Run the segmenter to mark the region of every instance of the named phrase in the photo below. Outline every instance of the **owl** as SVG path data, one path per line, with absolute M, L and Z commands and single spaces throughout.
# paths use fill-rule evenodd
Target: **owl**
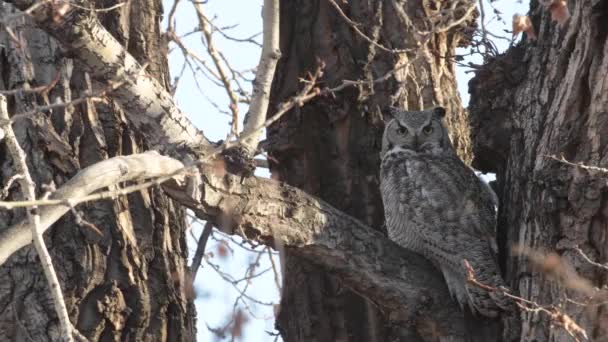
M 386 125 L 382 141 L 380 178 L 382 195 L 389 238 L 405 248 L 422 255 L 433 263 L 442 273 L 452 296 L 456 298 L 461 307 L 469 307 L 471 311 L 489 317 L 496 317 L 501 311 L 513 309 L 511 301 L 498 292 L 489 291 L 467 282 L 467 270 L 464 265 L 464 259 L 472 266 L 477 281 L 493 287 L 504 286 L 495 257 L 496 253 L 495 235 L 497 202 L 493 192 L 457 155 L 442 121 L 446 109 L 438 107 L 430 110 L 420 111 L 406 111 L 392 109 L 393 119 Z

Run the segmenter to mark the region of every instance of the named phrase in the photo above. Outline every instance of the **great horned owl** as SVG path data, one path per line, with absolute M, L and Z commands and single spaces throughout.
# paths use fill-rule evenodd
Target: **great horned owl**
M 442 272 L 450 292 L 462 307 L 466 305 L 473 311 L 489 317 L 496 317 L 501 310 L 511 310 L 512 305 L 507 298 L 496 292 L 490 292 L 467 282 L 467 271 L 464 265 L 465 258 L 472 267 L 479 282 L 492 286 L 504 286 L 495 258 L 496 249 L 495 236 L 496 219 L 495 212 L 495 202 L 492 190 L 467 167 L 456 154 L 442 120 L 445 115 L 445 109 L 438 107 L 427 111 L 404 111 L 393 109 L 393 119 L 386 125 L 383 137 L 381 156 L 381 190 L 385 211 L 386 224 L 390 239 L 403 247 L 420 254 L 433 262 Z

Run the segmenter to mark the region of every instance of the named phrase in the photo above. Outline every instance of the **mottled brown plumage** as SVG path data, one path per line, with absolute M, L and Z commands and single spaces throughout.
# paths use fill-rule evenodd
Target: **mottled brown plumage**
M 504 286 L 495 258 L 495 229 L 496 223 L 495 208 L 496 202 L 492 190 L 475 175 L 474 171 L 463 163 L 453 148 L 442 120 L 446 110 L 439 107 L 428 111 L 406 111 L 394 110 L 393 119 L 386 126 L 383 138 L 381 174 L 381 189 L 385 210 L 386 224 L 390 238 L 405 248 L 421 254 L 432 261 L 442 271 L 449 290 L 462 306 L 467 306 L 473 311 L 489 317 L 496 317 L 501 310 L 510 310 L 513 306 L 509 299 L 498 293 L 488 291 L 467 282 L 467 272 L 462 261 L 466 259 L 472 266 L 478 281 L 491 286 Z

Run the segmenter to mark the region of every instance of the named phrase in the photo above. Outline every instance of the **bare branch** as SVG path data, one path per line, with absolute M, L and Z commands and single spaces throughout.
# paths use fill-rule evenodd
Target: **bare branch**
M 73 341 L 72 332 L 72 325 L 69 319 L 62 291 L 49 253 L 43 237 L 43 230 L 41 226 L 38 207 L 34 206 L 26 212 L 31 229 L 29 231 L 33 240 L 35 248 L 39 256 L 44 273 L 46 277 L 63 333 L 63 338 L 69 342 Z M 19 180 L 21 190 L 26 200 L 36 200 L 35 185 L 28 168 L 26 160 L 26 154 L 20 146 L 10 123 L 7 107 L 6 97 L 0 94 L 0 118 L 6 121 L 2 124 L 8 151 L 12 158 L 16 173 L 23 176 Z
M 579 248 L 581 247 L 575 247 L 574 250 L 578 252 L 581 257 L 587 262 L 590 263 L 590 264 L 608 271 L 608 263 L 606 263 L 602 264 L 594 261 L 586 254 Z
M 238 98 L 232 89 L 232 87 L 225 66 L 222 64 L 222 60 L 219 53 L 215 47 L 213 40 L 211 26 L 209 25 L 209 21 L 204 12 L 203 3 L 194 1 L 192 3 L 195 8 L 198 18 L 200 27 L 204 37 L 204 44 L 207 48 L 207 51 L 215 66 L 219 77 L 225 89 L 230 100 L 230 105 L 229 107 L 232 113 L 232 127 L 231 132 L 233 135 L 237 135 L 239 131 L 238 126 L 239 122 L 238 109 Z
M 557 161 L 564 164 L 580 168 L 585 170 L 592 171 L 596 171 L 602 173 L 608 173 L 608 168 L 606 168 L 590 165 L 586 165 L 582 163 L 577 163 L 571 162 L 565 159 L 564 155 L 560 155 L 560 157 L 558 157 L 554 155 L 548 155 L 550 156 L 546 156 L 546 157 Z
M 32 12 L 32 17 L 40 27 L 60 42 L 63 48 L 77 58 L 94 79 L 104 84 L 116 78 L 132 79 L 123 86 L 113 91 L 112 96 L 126 112 L 129 120 L 145 134 L 145 138 L 151 147 L 170 153 L 176 145 L 185 143 L 189 145 L 208 146 L 208 141 L 204 136 L 176 106 L 171 94 L 164 89 L 158 81 L 145 73 L 138 73 L 143 68 L 108 31 L 104 29 L 92 11 L 79 8 L 66 3 L 60 10 L 48 2 L 37 2 L 30 0 L 16 0 L 11 3 L 19 9 Z M 32 5 L 36 6 L 36 10 L 31 10 Z
M 391 49 L 384 46 L 380 44 L 368 36 L 359 29 L 360 24 L 355 22 L 348 17 L 334 0 L 327 0 L 336 10 L 341 18 L 343 18 L 346 23 L 363 39 L 372 45 L 378 48 L 383 51 L 391 53 L 403 53 L 413 51 L 410 49 Z
M 276 67 L 281 54 L 279 46 L 279 0 L 264 0 L 263 13 L 263 45 L 260 60 L 257 69 L 256 76 L 253 87 L 253 92 L 251 101 L 244 125 L 243 134 L 249 136 L 243 141 L 243 145 L 252 156 L 257 148 L 260 136 L 262 132 L 258 127 L 262 125 L 266 119 L 268 109 L 270 94 L 270 90 Z
M 191 280 L 193 283 L 195 279 L 205 252 L 207 242 L 213 230 L 213 225 L 209 222 L 207 222 L 204 227 L 204 229 L 198 241 L 197 248 L 195 254 L 193 258 L 191 268 L 190 266 L 191 274 Z
M 580 341 L 579 337 L 585 340 L 589 340 L 586 331 L 568 315 L 557 307 L 546 307 L 539 304 L 538 303 L 510 293 L 501 287 L 495 287 L 479 282 L 475 276 L 475 271 L 467 260 L 464 260 L 464 266 L 467 271 L 467 282 L 468 282 L 487 291 L 499 293 L 513 300 L 518 306 L 522 310 L 535 313 L 540 312 L 547 314 L 550 320 L 555 324 L 562 327 L 566 332 L 577 341 Z
M 285 274 L 284 270 L 281 270 L 281 273 L 279 273 L 271 251 L 269 247 L 267 250 L 268 254 L 268 257 L 272 267 L 274 278 L 275 284 L 279 293 L 282 293 L 282 285 L 280 279 L 279 281 L 280 275 L 281 274 Z
M 90 194 L 99 189 L 107 187 L 121 182 L 146 179 L 173 174 L 175 172 L 184 169 L 184 165 L 175 159 L 164 157 L 153 151 L 135 155 L 115 157 L 95 164 L 81 171 L 54 193 L 49 200 L 59 200 L 60 204 L 46 206 L 39 209 L 40 215 L 40 229 L 43 233 L 56 221 L 62 216 L 69 211 L 71 206 L 64 203 L 70 199 L 75 200 Z M 14 225 L 0 231 L 0 266 L 4 263 L 8 257 L 21 248 L 31 243 L 32 237 L 29 224 L 25 221 Z
M 89 101 L 107 101 L 103 98 L 113 91 L 119 88 L 132 80 L 126 79 L 116 79 L 108 82 L 109 84 L 101 90 L 94 93 L 87 90 L 84 95 L 68 102 L 60 102 L 42 106 L 34 106 L 34 108 L 28 111 L 19 113 L 15 113 L 11 116 L 10 121 L 14 122 L 48 110 L 59 108 L 65 108 Z M 16 94 L 22 91 L 25 92 L 36 92 L 44 94 L 51 89 L 56 81 L 52 82 L 54 83 L 40 87 L 33 88 L 29 90 L 17 89 L 17 93 L 9 92 L 11 95 Z M 147 64 L 144 64 L 141 69 L 136 75 L 144 74 Z M 56 79 L 58 82 L 60 73 L 58 71 Z
M 1 191 L 0 189 L 0 199 L 4 199 L 8 194 L 10 189 L 15 182 L 21 179 L 23 179 L 23 175 L 19 174 L 15 174 L 9 178 L 5 186 Z M 4 136 L 4 131 L 1 126 L 1 122 L 0 125 L 0 140 L 2 140 Z

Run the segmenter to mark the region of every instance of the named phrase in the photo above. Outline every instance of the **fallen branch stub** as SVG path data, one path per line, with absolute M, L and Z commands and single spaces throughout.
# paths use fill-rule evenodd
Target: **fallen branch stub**
M 256 168 L 256 163 L 252 154 L 242 145 L 237 145 L 226 149 L 221 152 L 221 156 L 223 157 L 225 164 L 226 171 L 233 174 L 238 175 L 245 177 L 249 177 L 253 175 Z

